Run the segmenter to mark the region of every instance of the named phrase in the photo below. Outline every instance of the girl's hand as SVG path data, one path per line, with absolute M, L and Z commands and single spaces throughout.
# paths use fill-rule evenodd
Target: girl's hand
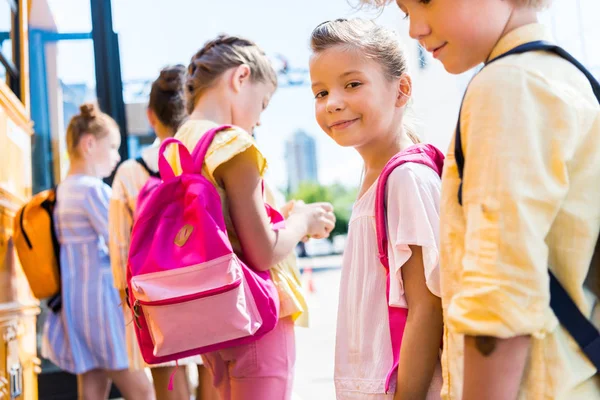
M 290 200 L 289 202 L 282 207 L 280 211 L 285 220 L 286 219 L 288 218 L 295 205 L 300 203 L 305 204 L 300 200 L 301 201 L 295 200 Z
M 283 217 L 287 220 L 289 217 L 293 209 L 296 205 L 305 205 L 304 201 L 300 200 L 290 200 L 287 204 L 282 207 L 280 211 Z M 306 243 L 311 238 L 308 236 L 304 236 L 301 240 L 301 242 Z
M 285 229 L 274 231 L 266 211 L 262 187 L 262 180 L 256 161 L 256 156 L 251 148 L 219 166 L 213 174 L 217 182 L 222 182 L 222 186 L 227 194 L 227 202 L 233 227 L 239 239 L 245 262 L 251 267 L 260 271 L 266 271 L 290 255 L 299 241 L 308 234 L 326 237 L 333 228 L 335 220 L 331 205 L 323 203 L 307 206 L 296 202 L 287 220 Z
M 336 219 L 333 210 L 333 206 L 329 203 L 319 203 L 305 204 L 297 201 L 290 214 L 290 218 L 294 217 L 304 219 L 306 224 L 306 236 L 313 238 L 319 239 L 328 237 L 335 226 Z

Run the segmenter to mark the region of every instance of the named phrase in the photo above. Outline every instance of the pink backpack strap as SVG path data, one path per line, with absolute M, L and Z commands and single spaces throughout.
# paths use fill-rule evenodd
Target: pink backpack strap
M 274 208 L 267 203 L 265 197 L 265 185 L 264 181 L 265 180 L 261 181 L 261 186 L 265 208 L 268 216 L 270 220 L 273 231 L 278 231 L 285 228 L 285 220 L 282 214 Z
M 386 297 L 388 306 L 389 322 L 393 355 L 393 364 L 387 376 L 385 391 L 389 391 L 391 381 L 397 374 L 401 344 L 408 313 L 408 309 L 389 306 L 390 284 L 391 280 L 390 274 L 388 252 L 388 242 L 386 218 L 386 184 L 390 174 L 399 166 L 408 162 L 422 164 L 432 168 L 440 177 L 442 172 L 444 156 L 438 149 L 431 145 L 423 144 L 417 144 L 400 152 L 389 160 L 379 177 L 376 194 L 375 212 L 378 250 L 379 259 L 386 271 Z
M 216 135 L 220 132 L 232 128 L 232 125 L 223 125 L 211 129 L 204 134 L 199 141 L 195 147 L 192 153 L 192 159 L 194 160 L 195 170 L 197 173 L 201 173 L 208 149 Z
M 158 163 L 160 176 L 162 180 L 169 179 L 175 177 L 174 171 L 165 157 L 164 153 L 167 147 L 172 144 L 176 144 L 178 147 L 179 157 L 182 171 L 185 173 L 189 173 L 193 172 L 194 164 L 188 150 L 179 140 L 172 138 L 166 138 L 161 144 L 159 151 L 159 156 Z

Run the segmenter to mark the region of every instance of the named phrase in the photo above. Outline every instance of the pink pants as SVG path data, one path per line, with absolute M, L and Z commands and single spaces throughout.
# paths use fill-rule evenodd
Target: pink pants
M 202 357 L 205 365 L 211 372 L 214 384 L 223 400 L 287 400 L 291 399 L 295 359 L 295 341 L 293 321 L 289 317 L 280 319 L 275 329 L 257 341 L 250 344 L 240 346 L 205 354 Z

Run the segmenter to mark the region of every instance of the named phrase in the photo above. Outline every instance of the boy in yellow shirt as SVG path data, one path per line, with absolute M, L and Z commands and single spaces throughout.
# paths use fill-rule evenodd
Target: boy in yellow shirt
M 600 382 L 594 366 L 563 327 L 550 307 L 550 269 L 580 311 L 589 318 L 597 300 L 584 286 L 600 227 L 600 107 L 589 80 L 571 63 L 551 52 L 534 51 L 505 57 L 486 66 L 469 84 L 461 110 L 459 151 L 455 160 L 455 138 L 450 145 L 443 177 L 441 215 L 441 248 L 442 296 L 445 320 L 444 352 L 442 362 L 444 373 L 443 397 L 447 399 L 600 399 Z M 410 35 L 442 63 L 448 72 L 458 74 L 491 60 L 525 43 L 551 40 L 549 33 L 537 21 L 537 11 L 550 4 L 549 0 L 397 0 L 397 4 L 410 18 Z M 461 182 L 457 161 L 463 154 L 462 207 L 457 196 Z M 372 0 L 371 3 L 386 4 L 387 0 Z

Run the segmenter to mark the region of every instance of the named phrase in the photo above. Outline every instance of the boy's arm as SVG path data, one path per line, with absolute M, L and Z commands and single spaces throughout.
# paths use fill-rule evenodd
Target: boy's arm
M 508 339 L 500 339 L 493 337 L 475 336 L 466 336 L 464 353 L 465 375 L 464 381 L 463 400 L 496 399 L 516 400 L 518 396 L 520 385 L 530 346 L 530 336 L 521 336 Z
M 529 349 L 530 336 L 554 329 L 557 321 L 550 318 L 549 300 L 548 250 L 545 240 L 569 186 L 566 161 L 572 157 L 577 141 L 569 132 L 577 116 L 561 94 L 552 92 L 552 87 L 541 77 L 527 70 L 504 64 L 493 64 L 478 75 L 471 84 L 464 103 L 461 127 L 465 165 L 463 188 L 463 211 L 465 218 L 465 240 L 459 291 L 450 301 L 447 317 L 448 330 L 465 335 L 464 399 L 514 399 L 519 388 Z

